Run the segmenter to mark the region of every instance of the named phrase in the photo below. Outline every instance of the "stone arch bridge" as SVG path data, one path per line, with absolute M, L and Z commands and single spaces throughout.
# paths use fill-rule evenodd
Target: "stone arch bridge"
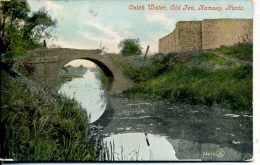
M 53 88 L 57 87 L 57 77 L 59 72 L 65 65 L 71 61 L 78 59 L 83 59 L 88 60 L 94 63 L 102 69 L 105 74 L 109 79 L 110 84 L 109 85 L 108 90 L 110 94 L 117 94 L 133 86 L 134 83 L 129 79 L 123 75 L 122 71 L 115 65 L 110 57 L 105 55 L 101 55 L 101 51 L 97 49 L 98 50 L 83 50 L 63 48 L 52 48 L 48 49 L 39 49 L 30 51 L 26 57 L 19 61 L 26 61 L 31 63 L 35 69 L 32 75 L 35 80 L 43 85 Z

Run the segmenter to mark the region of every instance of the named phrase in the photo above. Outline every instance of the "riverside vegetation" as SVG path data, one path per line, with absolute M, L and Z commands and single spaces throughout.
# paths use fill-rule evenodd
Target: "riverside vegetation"
M 147 99 L 161 101 L 194 104 L 201 104 L 209 106 L 214 104 L 218 104 L 235 111 L 247 111 L 252 113 L 252 86 L 253 70 L 252 65 L 248 64 L 244 65 L 239 63 L 233 62 L 213 54 L 200 52 L 192 52 L 181 54 L 175 53 L 164 55 L 156 55 L 151 57 L 144 62 L 141 59 L 130 62 L 134 58 L 123 60 L 125 59 L 117 57 L 115 61 L 124 71 L 125 75 L 126 75 L 136 82 L 135 87 L 123 92 L 124 96 L 134 99 Z M 216 50 L 238 59 L 252 61 L 253 51 L 253 45 L 250 41 L 246 43 L 241 43 L 228 47 L 223 47 L 216 49 Z
M 78 67 L 68 66 L 66 67 L 67 71 L 63 70 L 60 71 L 58 77 L 58 82 L 59 86 L 60 86 L 65 83 L 72 80 L 74 78 L 78 78 L 82 77 L 82 75 L 86 72 L 88 68 L 84 67 L 82 65 Z
M 53 19 L 46 9 L 42 8 L 34 12 L 30 12 L 30 7 L 26 0 L 13 0 L 9 1 L 0 1 L 0 30 L 1 78 L 1 96 L 0 135 L 1 139 L 0 148 L 0 159 L 10 158 L 16 161 L 79 161 L 96 160 L 97 146 L 94 141 L 96 140 L 89 131 L 88 117 L 86 111 L 77 104 L 75 100 L 71 100 L 59 95 L 55 92 L 43 87 L 36 83 L 30 80 L 30 75 L 27 70 L 15 65 L 15 61 L 19 62 L 19 57 L 23 56 L 29 51 L 34 49 L 46 47 L 45 39 L 52 38 L 53 30 L 55 28 L 57 21 Z M 15 76 L 18 72 L 20 76 Z
M 77 105 L 76 101 L 68 99 L 53 92 L 52 95 L 33 83 L 25 83 L 23 79 L 14 79 L 4 72 L 2 72 L 1 81 L 1 125 L 2 129 L 1 138 L 3 144 L 1 147 L 1 155 L 19 161 L 84 161 L 95 160 L 96 152 L 96 147 L 89 137 L 88 130 L 89 125 L 86 111 Z

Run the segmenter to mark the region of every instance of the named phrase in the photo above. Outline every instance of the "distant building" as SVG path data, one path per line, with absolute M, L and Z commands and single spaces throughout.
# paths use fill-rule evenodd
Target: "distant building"
M 158 52 L 160 53 L 183 52 L 188 51 L 201 50 L 212 49 L 217 48 L 223 45 L 227 46 L 232 45 L 239 42 L 249 41 L 253 40 L 253 19 L 207 19 L 200 21 L 183 21 L 177 22 L 176 27 L 173 32 L 165 36 L 159 40 L 158 47 L 159 48 Z

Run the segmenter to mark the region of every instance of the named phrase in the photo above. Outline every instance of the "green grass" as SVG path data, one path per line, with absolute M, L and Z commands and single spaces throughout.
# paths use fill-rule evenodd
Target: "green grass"
M 101 82 L 102 89 L 107 90 L 109 90 L 111 83 L 112 79 L 106 76 L 102 69 L 98 68 L 99 77 Z
M 193 60 L 198 60 L 204 62 L 210 62 L 214 64 L 215 65 L 229 65 L 233 64 L 232 62 L 220 57 L 213 54 L 203 53 L 204 54 L 200 54 L 193 57 Z
M 129 77 L 132 78 L 136 83 L 135 87 L 124 92 L 124 96 L 134 99 L 140 99 L 161 100 L 173 103 L 176 102 L 180 103 L 197 104 L 207 105 L 210 106 L 214 104 L 219 104 L 227 108 L 229 108 L 235 111 L 252 111 L 252 86 L 253 70 L 252 65 L 235 65 L 234 63 L 220 57 L 210 54 L 194 54 L 187 57 L 178 56 L 174 55 L 166 55 L 163 59 L 155 58 L 151 64 L 144 67 L 137 67 L 137 65 L 130 65 L 124 69 L 128 71 L 124 73 Z M 190 63 L 195 61 L 202 61 L 221 66 L 228 66 L 221 69 L 209 68 L 198 65 L 199 66 L 189 66 Z
M 86 111 L 77 106 L 75 100 L 70 100 L 61 96 L 57 98 L 57 101 L 49 102 L 45 100 L 42 94 L 31 94 L 27 88 L 19 83 L 16 79 L 10 77 L 4 72 L 2 72 L 1 81 L 1 142 L 1 157 L 12 158 L 17 161 L 84 161 L 95 160 L 96 152 L 96 148 L 88 139 L 88 119 Z
M 69 74 L 65 76 L 58 76 L 58 82 L 59 86 L 61 86 L 67 82 L 71 81 L 73 78 L 80 78 L 83 76 L 79 75 L 71 75 Z
M 220 48 L 216 49 L 218 51 L 236 58 L 247 61 L 253 61 L 253 43 L 251 42 L 248 42 L 244 43 L 239 43 L 232 46 L 221 46 Z
M 68 69 L 68 74 L 66 71 L 62 70 L 59 72 L 57 80 L 59 85 L 60 86 L 66 83 L 67 82 L 71 81 L 74 78 L 82 78 L 84 74 L 87 70 L 87 68 L 81 67 L 68 67 L 70 68 L 66 68 Z

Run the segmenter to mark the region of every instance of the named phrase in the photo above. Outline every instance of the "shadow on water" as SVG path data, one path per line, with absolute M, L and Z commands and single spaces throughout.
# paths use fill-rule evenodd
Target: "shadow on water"
M 195 161 L 199 160 L 204 161 L 238 161 L 247 160 L 252 158 L 252 118 L 241 115 L 227 115 L 227 111 L 218 107 L 205 107 L 181 105 L 158 105 L 141 101 L 133 102 L 129 100 L 120 101 L 110 96 L 110 106 L 112 106 L 113 114 L 109 114 L 109 111 L 106 111 L 107 115 L 102 115 L 101 123 L 105 127 L 99 132 L 107 137 L 113 137 L 119 134 L 121 138 L 125 138 L 130 135 L 132 139 L 136 139 L 136 133 L 144 134 L 146 132 L 152 135 L 165 137 L 175 151 L 176 158 L 181 161 Z M 132 145 L 131 141 L 129 142 L 124 142 L 121 147 L 126 148 Z M 159 144 L 150 144 L 153 145 L 161 145 Z
M 105 92 L 105 96 L 107 101 L 106 108 L 103 114 L 94 122 L 91 124 L 93 125 L 105 127 L 107 125 L 111 122 L 114 112 L 114 110 L 111 104 L 110 98 L 109 97 L 107 93 L 108 92 Z
M 163 118 L 157 118 L 157 120 L 160 124 L 157 129 L 163 129 L 166 136 L 170 137 L 172 139 L 179 139 L 182 145 L 183 150 L 186 148 L 189 153 L 197 153 L 191 149 L 195 148 L 199 149 L 202 146 L 201 150 L 204 154 L 202 158 L 209 160 L 230 160 L 232 161 L 247 160 L 252 158 L 253 149 L 252 136 L 252 118 L 245 117 L 242 115 L 237 115 L 234 117 L 226 116 L 226 112 L 222 108 L 222 110 L 217 107 L 213 108 L 203 107 L 205 108 L 194 110 L 188 110 L 188 109 L 174 113 L 169 113 L 165 110 L 164 113 Z M 226 157 L 216 157 L 218 149 L 223 149 L 226 153 Z M 183 154 L 183 157 L 187 157 L 188 154 Z

